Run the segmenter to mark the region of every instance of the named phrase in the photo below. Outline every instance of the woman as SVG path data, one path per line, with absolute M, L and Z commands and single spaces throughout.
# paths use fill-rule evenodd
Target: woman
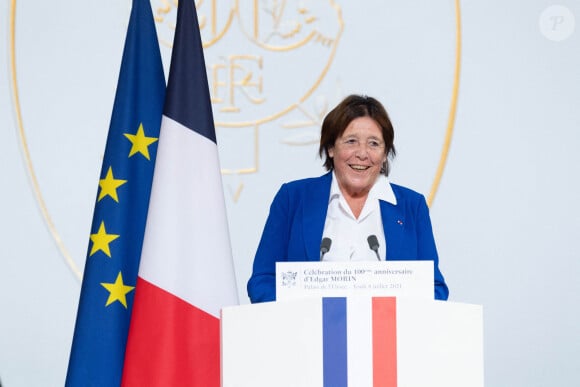
M 393 128 L 386 111 L 380 102 L 371 97 L 352 95 L 345 99 L 326 116 L 322 125 L 319 153 L 325 160 L 324 165 L 329 172 L 320 177 L 298 180 L 284 184 L 274 198 L 254 261 L 252 274 L 247 286 L 251 302 L 275 301 L 275 261 L 381 260 L 432 260 L 434 264 L 435 299 L 448 299 L 448 289 L 438 266 L 438 258 L 427 205 L 423 195 L 406 188 L 388 182 L 389 162 L 395 155 Z

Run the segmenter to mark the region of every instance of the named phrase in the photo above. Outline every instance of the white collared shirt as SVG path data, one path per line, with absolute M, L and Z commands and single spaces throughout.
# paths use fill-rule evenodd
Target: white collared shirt
M 377 255 L 369 246 L 367 239 L 370 235 L 376 235 L 379 245 L 378 253 L 381 261 L 386 259 L 386 242 L 380 209 L 379 199 L 396 205 L 396 198 L 387 177 L 381 173 L 370 191 L 360 215 L 357 220 L 340 190 L 336 177 L 333 171 L 327 214 L 324 227 L 323 237 L 330 238 L 332 242 L 329 250 L 323 257 L 323 261 L 362 261 L 377 260 Z

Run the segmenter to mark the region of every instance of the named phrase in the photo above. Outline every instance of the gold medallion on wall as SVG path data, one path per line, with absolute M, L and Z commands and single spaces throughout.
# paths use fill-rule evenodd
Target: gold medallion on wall
M 222 1 L 196 1 L 213 110 L 221 149 L 227 158 L 221 157 L 223 175 L 256 173 L 259 169 L 259 137 L 261 127 L 280 118 L 297 109 L 317 90 L 332 64 L 343 30 L 343 21 L 340 8 L 334 0 L 311 1 L 274 1 L 240 0 Z M 169 48 L 172 38 L 177 2 L 161 1 L 159 7 L 154 9 L 161 43 Z M 236 151 L 228 152 L 229 147 Z M 235 191 L 240 192 L 241 186 Z

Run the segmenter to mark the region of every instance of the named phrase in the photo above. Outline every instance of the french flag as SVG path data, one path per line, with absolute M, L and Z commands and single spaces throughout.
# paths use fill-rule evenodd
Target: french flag
M 122 386 L 185 386 L 220 387 L 220 313 L 221 307 L 238 304 L 238 300 L 225 207 L 214 125 L 198 20 L 193 0 L 179 1 L 175 35 L 149 208 L 125 358 Z

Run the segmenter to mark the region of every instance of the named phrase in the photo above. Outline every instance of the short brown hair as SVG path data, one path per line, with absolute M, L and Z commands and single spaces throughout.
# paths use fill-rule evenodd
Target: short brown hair
M 387 157 L 381 172 L 388 176 L 390 168 L 388 160 L 393 158 L 396 154 L 394 143 L 394 130 L 388 114 L 382 104 L 374 98 L 361 95 L 350 95 L 343 100 L 332 110 L 326 116 L 322 125 L 319 152 L 320 157 L 325 156 L 323 165 L 328 171 L 334 168 L 333 160 L 329 155 L 329 149 L 334 147 L 336 140 L 343 134 L 347 127 L 354 119 L 367 116 L 371 118 L 378 124 L 382 131 L 383 139 L 385 143 L 385 154 Z

